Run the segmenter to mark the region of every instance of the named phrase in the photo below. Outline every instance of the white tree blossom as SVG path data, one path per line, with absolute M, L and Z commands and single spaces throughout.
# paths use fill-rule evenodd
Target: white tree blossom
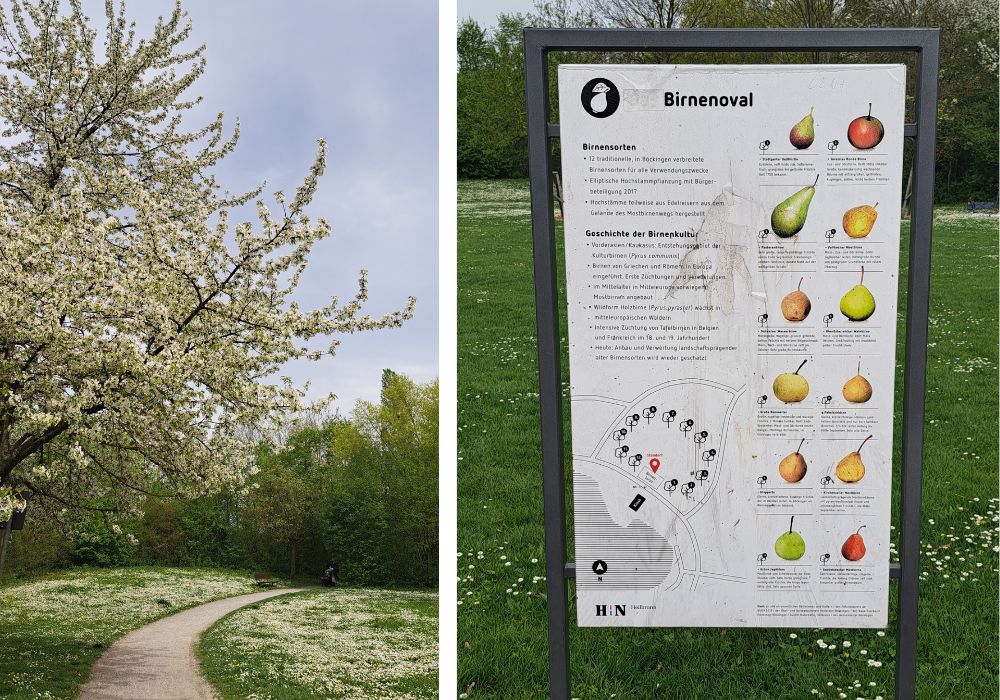
M 975 43 L 976 57 L 983 69 L 992 75 L 998 73 L 998 46 L 1000 26 L 998 19 L 998 6 L 996 0 L 945 0 L 944 9 L 946 14 L 952 17 L 957 29 L 979 35 Z
M 11 1 L 0 12 L 0 386 L 0 511 L 12 509 L 15 486 L 58 508 L 77 507 L 113 511 L 128 503 L 127 494 L 151 490 L 195 494 L 242 481 L 250 468 L 249 452 L 239 438 L 248 428 L 303 409 L 304 390 L 273 376 L 287 361 L 333 354 L 341 334 L 395 327 L 411 317 L 415 300 L 378 318 L 362 313 L 369 289 L 362 269 L 354 297 L 307 311 L 292 300 L 314 243 L 330 234 L 329 224 L 306 213 L 327 162 L 324 141 L 301 186 L 289 198 L 277 191 L 270 207 L 262 199 L 263 186 L 236 196 L 221 188 L 211 169 L 236 146 L 240 128 L 225 136 L 222 114 L 206 126 L 187 132 L 182 123 L 185 113 L 201 99 L 184 96 L 205 69 L 204 48 L 183 49 L 192 28 L 179 4 L 141 40 L 123 7 L 107 0 L 105 36 L 101 42 L 77 0 Z M 240 207 L 256 204 L 256 221 L 232 221 Z

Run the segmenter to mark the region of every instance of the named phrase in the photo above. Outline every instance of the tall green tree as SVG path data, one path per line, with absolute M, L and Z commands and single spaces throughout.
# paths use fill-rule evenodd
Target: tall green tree
M 321 546 L 321 527 L 317 513 L 327 475 L 327 464 L 330 439 L 343 421 L 334 419 L 324 425 L 301 427 L 292 431 L 280 449 L 274 450 L 267 446 L 261 448 L 257 460 L 259 470 L 252 482 L 252 489 L 248 490 L 240 516 L 245 531 L 246 545 L 263 560 L 285 558 L 289 576 L 296 576 L 303 553 L 309 566 L 314 570 L 321 565 L 322 554 L 316 555 Z
M 391 528 L 396 536 L 388 542 L 390 552 L 409 569 L 411 579 L 430 586 L 436 577 L 438 549 L 438 422 L 439 388 L 437 382 L 421 385 L 401 375 L 394 374 L 386 377 L 379 404 L 360 403 L 355 415 L 359 424 L 376 442 L 385 474 L 386 498 L 389 509 Z
M 352 416 L 351 426 L 337 430 L 330 442 L 330 488 L 325 510 L 325 528 L 328 552 L 342 564 L 345 578 L 374 583 L 431 586 L 437 581 L 438 534 L 438 383 L 417 384 L 405 376 L 386 371 L 383 376 L 383 386 L 379 403 L 359 402 Z
M 483 178 L 523 177 L 527 171 L 527 135 L 521 38 L 522 29 L 528 19 L 522 15 L 501 15 L 495 28 L 487 32 L 473 20 L 467 20 L 459 26 L 459 60 L 457 117 L 458 129 L 458 173 L 460 177 Z
M 390 505 L 387 500 L 382 459 L 374 439 L 353 421 L 334 426 L 329 439 L 329 470 L 319 515 L 326 550 L 330 559 L 339 563 L 341 576 L 345 582 L 354 584 L 381 585 L 395 582 L 394 561 L 388 556 L 387 545 L 394 536 L 390 523 Z

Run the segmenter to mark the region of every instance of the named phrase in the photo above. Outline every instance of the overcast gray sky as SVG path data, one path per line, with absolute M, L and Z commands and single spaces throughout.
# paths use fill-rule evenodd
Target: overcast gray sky
M 482 26 L 490 27 L 495 25 L 497 15 L 504 13 L 508 14 L 519 13 L 528 13 L 534 11 L 534 0 L 458 0 L 458 19 L 462 20 L 469 17 L 473 18 Z
M 438 280 L 438 194 L 437 1 L 433 0 L 347 2 L 248 0 L 186 0 L 183 4 L 193 23 L 192 42 L 207 44 L 207 71 L 191 91 L 204 97 L 204 104 L 198 108 L 202 121 L 223 110 L 229 123 L 240 117 L 241 143 L 219 168 L 220 182 L 232 190 L 246 190 L 266 178 L 269 193 L 279 188 L 290 195 L 301 182 L 314 156 L 316 139 L 326 137 L 329 145 L 328 166 L 309 215 L 330 220 L 334 234 L 314 248 L 297 299 L 309 308 L 324 304 L 333 293 L 347 300 L 355 293 L 358 269 L 369 269 L 370 299 L 366 311 L 376 316 L 404 305 L 409 294 L 418 297 L 416 317 L 400 329 L 344 337 L 337 356 L 317 363 L 296 363 L 285 372 L 300 383 L 311 379 L 311 397 L 336 392 L 340 409 L 350 409 L 357 398 L 378 399 L 382 369 L 388 367 L 424 382 L 437 376 Z M 139 23 L 139 36 L 146 36 L 157 15 L 170 13 L 172 0 L 131 0 L 127 13 Z M 88 0 L 84 6 L 95 22 L 103 24 L 103 1 Z

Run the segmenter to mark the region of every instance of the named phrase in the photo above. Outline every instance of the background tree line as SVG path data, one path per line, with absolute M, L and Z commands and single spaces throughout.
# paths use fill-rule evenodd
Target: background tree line
M 700 28 L 941 27 L 942 37 L 938 114 L 936 198 L 941 202 L 997 199 L 998 159 L 997 3 L 989 0 L 555 0 L 538 2 L 531 14 L 500 14 L 494 27 L 484 27 L 469 18 L 459 24 L 457 33 L 458 67 L 458 177 L 463 178 L 527 178 L 527 138 L 521 34 L 523 26 L 546 27 Z M 742 54 L 736 52 L 713 54 L 686 53 L 632 54 L 555 54 L 550 67 L 560 62 L 785 63 L 845 62 L 849 63 L 906 62 L 912 96 L 915 60 L 911 54 L 818 52 L 773 54 Z M 552 109 L 557 109 L 553 67 L 550 84 Z M 908 100 L 908 120 L 912 120 L 914 105 Z
M 12 541 L 10 564 L 17 574 L 72 565 L 116 566 L 136 564 L 222 567 L 270 571 L 276 575 L 317 577 L 330 560 L 339 561 L 342 579 L 348 584 L 436 588 L 438 576 L 438 383 L 418 384 L 404 376 L 385 369 L 379 403 L 359 402 L 349 416 L 302 415 L 280 434 L 255 441 L 256 472 L 243 487 L 196 498 L 146 497 L 137 517 L 121 517 L 111 521 L 100 511 L 66 531 L 57 522 L 29 509 L 27 526 Z

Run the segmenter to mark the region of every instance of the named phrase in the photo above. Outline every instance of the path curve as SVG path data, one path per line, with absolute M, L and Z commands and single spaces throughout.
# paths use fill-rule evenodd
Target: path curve
M 243 595 L 209 602 L 161 619 L 131 632 L 112 645 L 98 660 L 80 694 L 80 700 L 215 700 L 216 694 L 201 674 L 193 649 L 201 634 L 223 616 L 241 607 L 280 595 L 308 590 L 304 588 L 284 588 Z

